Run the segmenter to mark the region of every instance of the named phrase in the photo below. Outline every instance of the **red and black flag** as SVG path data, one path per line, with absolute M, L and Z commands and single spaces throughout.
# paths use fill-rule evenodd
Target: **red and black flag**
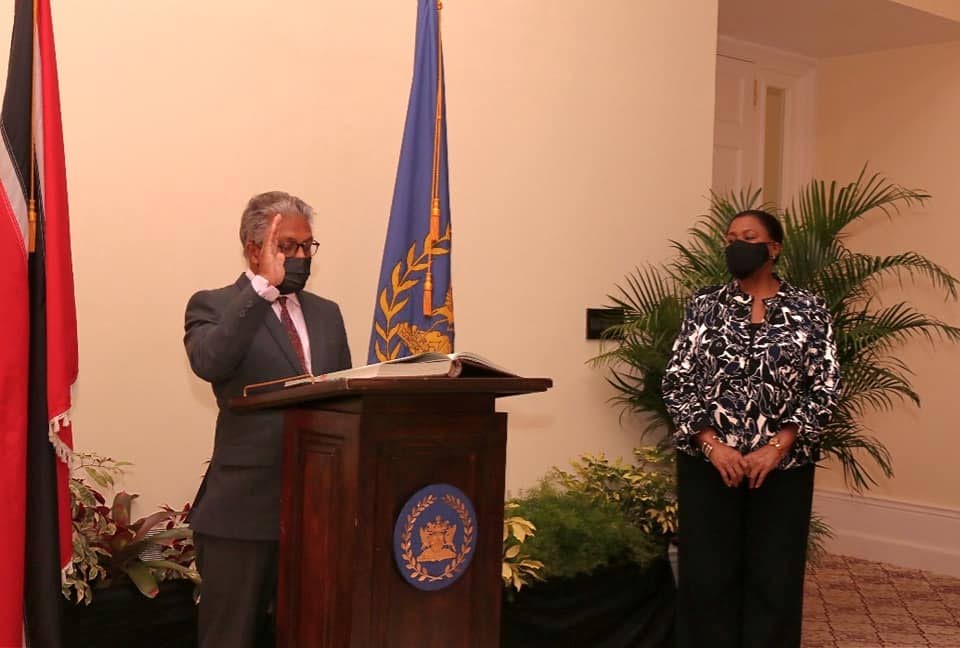
M 70 418 L 71 392 L 78 370 L 75 304 L 68 217 L 65 166 L 56 62 L 49 0 L 16 0 L 7 82 L 0 120 L 0 291 L 5 305 L 0 320 L 0 489 L 4 496 L 0 517 L 0 645 L 54 646 L 59 644 L 60 571 L 69 567 L 72 548 L 68 481 L 72 438 Z

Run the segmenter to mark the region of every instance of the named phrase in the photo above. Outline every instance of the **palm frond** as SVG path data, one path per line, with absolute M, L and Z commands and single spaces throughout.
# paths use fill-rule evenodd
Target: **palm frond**
M 825 243 L 840 237 L 845 228 L 874 210 L 878 210 L 889 217 L 901 213 L 902 208 L 922 204 L 931 196 L 922 190 L 905 188 L 890 182 L 877 172 L 867 178 L 865 164 L 856 180 L 842 187 L 834 180 L 828 187 L 824 181 L 814 180 L 801 190 L 785 211 L 788 221 L 801 224 L 818 232 Z
M 824 298 L 832 307 L 861 301 L 878 289 L 885 278 L 893 276 L 902 288 L 906 279 L 915 282 L 919 280 L 926 280 L 935 287 L 945 291 L 949 298 L 957 299 L 960 286 L 957 279 L 941 266 L 914 251 L 888 256 L 875 256 L 850 252 L 842 255 L 832 263 L 823 268 L 810 287 Z
M 725 282 L 728 277 L 724 255 L 726 232 L 729 224 L 734 215 L 743 211 L 760 208 L 775 209 L 771 206 L 759 203 L 761 190 L 753 190 L 748 188 L 730 196 L 723 196 L 711 191 L 710 208 L 688 232 L 691 241 L 684 243 L 671 240 L 671 246 L 679 256 L 668 267 L 668 272 L 676 282 L 690 290 Z
M 813 227 L 805 226 L 798 229 L 785 228 L 784 250 L 779 260 L 779 270 L 786 279 L 795 286 L 812 290 L 816 287 L 817 279 L 822 271 L 836 262 L 845 253 L 841 242 L 834 240 L 824 240 L 824 234 Z
M 726 228 L 733 216 L 738 213 L 752 209 L 774 210 L 775 206 L 769 203 L 760 203 L 762 188 L 753 189 L 749 186 L 737 192 L 732 192 L 728 195 L 719 194 L 711 189 L 710 196 L 710 210 L 708 216 L 715 222 L 722 224 L 719 233 L 722 238 L 726 232 Z
M 659 393 L 659 385 L 656 374 L 651 374 L 641 377 L 637 375 L 612 371 L 607 381 L 618 391 L 609 401 L 619 404 L 621 408 L 621 420 L 627 413 L 639 411 L 644 412 L 647 416 L 647 421 L 641 433 L 642 438 L 657 431 L 671 430 L 673 425 Z
M 638 320 L 645 319 L 652 313 L 663 308 L 665 303 L 669 301 L 678 304 L 682 301 L 683 295 L 682 289 L 670 276 L 666 276 L 653 266 L 647 266 L 643 268 L 636 268 L 633 273 L 627 275 L 623 286 L 617 285 L 618 294 L 607 297 L 615 306 L 624 309 L 624 318 L 627 328 Z
M 822 451 L 825 455 L 834 457 L 842 467 L 845 483 L 856 492 L 861 492 L 878 483 L 876 479 L 868 469 L 864 461 L 864 457 L 878 468 L 885 478 L 893 477 L 892 458 L 888 449 L 859 423 L 842 415 L 839 411 L 822 436 Z
M 814 511 L 811 516 L 810 523 L 809 538 L 807 550 L 807 562 L 815 566 L 819 564 L 827 554 L 826 546 L 826 542 L 831 539 L 835 538 L 835 534 L 830 526 L 823 517 Z
M 907 375 L 909 371 L 900 363 L 881 360 L 867 361 L 860 359 L 843 366 L 841 382 L 842 388 L 837 408 L 841 413 L 848 412 L 851 418 L 864 415 L 870 410 L 889 411 L 899 402 L 908 401 L 920 406 L 920 397 L 913 389 Z
M 921 337 L 932 343 L 939 338 L 954 342 L 960 341 L 960 329 L 931 316 L 922 314 L 906 302 L 899 302 L 887 307 L 871 312 L 869 303 L 862 310 L 845 313 L 843 328 L 837 326 L 837 345 L 843 359 L 868 351 L 875 353 L 887 352 L 913 338 Z

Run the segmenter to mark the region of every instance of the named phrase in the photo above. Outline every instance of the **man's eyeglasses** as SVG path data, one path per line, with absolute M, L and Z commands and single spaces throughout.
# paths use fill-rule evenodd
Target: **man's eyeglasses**
M 311 257 L 315 255 L 320 247 L 320 243 L 315 240 L 305 241 L 301 243 L 291 240 L 285 240 L 278 243 L 277 247 L 278 251 L 285 255 L 285 257 L 295 257 L 298 249 L 302 249 L 305 256 Z

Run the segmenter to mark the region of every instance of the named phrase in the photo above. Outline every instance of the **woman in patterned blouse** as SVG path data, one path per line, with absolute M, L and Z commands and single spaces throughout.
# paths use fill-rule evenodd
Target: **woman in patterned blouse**
M 823 300 L 780 279 L 773 270 L 782 249 L 783 228 L 770 213 L 752 209 L 734 216 L 727 230 L 727 266 L 735 279 L 726 285 L 700 290 L 692 297 L 662 383 L 666 406 L 675 424 L 674 440 L 678 451 L 679 548 L 678 645 L 684 647 L 799 648 L 805 559 L 814 479 L 814 463 L 819 460 L 820 437 L 837 399 L 839 374 L 830 315 Z

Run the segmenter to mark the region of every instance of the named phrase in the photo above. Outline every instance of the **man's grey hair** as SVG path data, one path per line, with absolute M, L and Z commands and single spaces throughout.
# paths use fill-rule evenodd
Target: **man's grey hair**
M 300 198 L 281 191 L 270 191 L 253 196 L 249 201 L 242 215 L 239 234 L 243 246 L 248 242 L 262 244 L 271 221 L 276 214 L 289 215 L 299 215 L 305 217 L 311 224 L 315 213 L 312 207 Z

